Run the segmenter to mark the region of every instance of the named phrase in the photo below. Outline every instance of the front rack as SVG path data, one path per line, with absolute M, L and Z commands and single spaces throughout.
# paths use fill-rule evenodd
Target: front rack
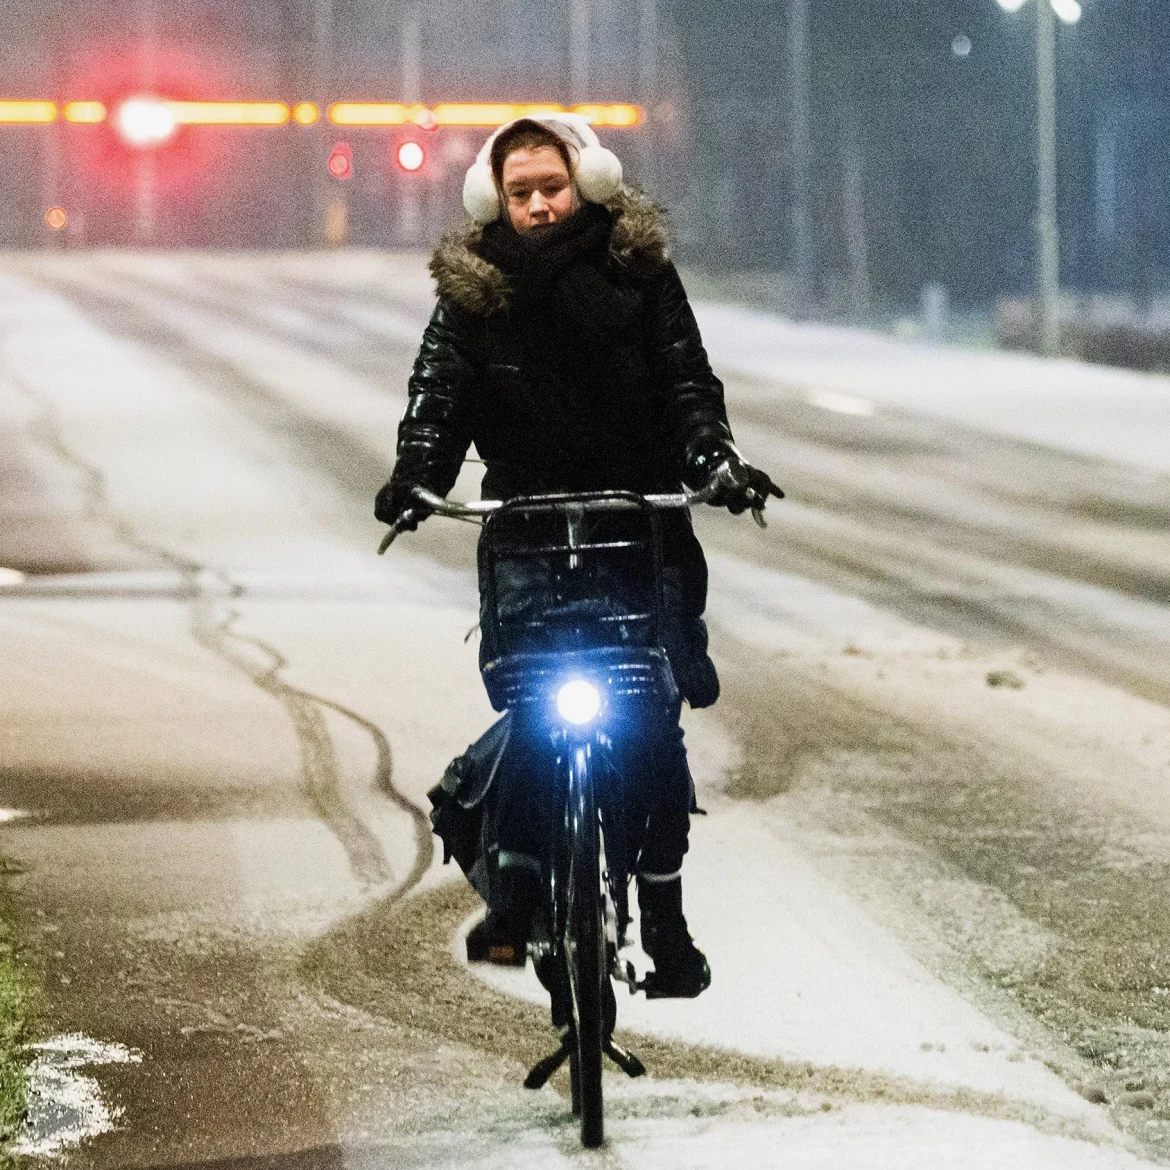
M 593 674 L 614 698 L 656 693 L 678 694 L 662 646 L 664 615 L 660 521 L 653 505 L 633 492 L 604 492 L 556 496 L 520 497 L 507 502 L 487 516 L 480 547 L 484 680 L 494 707 L 499 710 L 547 696 L 549 685 L 572 669 Z
M 639 648 L 611 647 L 573 654 L 555 653 L 523 653 L 500 656 L 485 663 L 482 674 L 493 709 L 500 711 L 549 703 L 559 684 L 569 678 L 585 678 L 599 688 L 612 702 L 619 703 L 648 699 L 668 704 L 678 701 L 678 689 L 665 651 L 658 647 Z

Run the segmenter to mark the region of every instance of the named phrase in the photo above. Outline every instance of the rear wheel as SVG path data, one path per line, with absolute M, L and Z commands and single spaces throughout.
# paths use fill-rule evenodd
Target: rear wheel
M 604 1138 L 602 1085 L 602 1061 L 605 1038 L 605 986 L 607 979 L 598 815 L 592 785 L 590 749 L 587 744 L 574 747 L 570 763 L 568 815 L 569 873 L 565 927 L 564 951 L 576 1046 L 570 1065 L 574 1111 L 580 1113 L 582 1145 L 593 1148 L 601 1145 Z

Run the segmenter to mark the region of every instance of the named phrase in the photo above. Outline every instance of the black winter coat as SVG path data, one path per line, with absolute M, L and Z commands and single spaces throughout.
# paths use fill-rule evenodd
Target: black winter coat
M 623 489 L 645 492 L 677 490 L 694 450 L 717 439 L 730 440 L 722 384 L 713 373 L 680 278 L 669 258 L 661 213 L 645 196 L 626 188 L 608 208 L 614 220 L 603 273 L 637 305 L 628 328 L 583 366 L 573 385 L 553 384 L 533 357 L 523 318 L 511 312 L 507 277 L 477 251 L 479 228 L 447 236 L 430 262 L 439 297 L 409 381 L 409 404 L 398 431 L 398 456 L 391 483 L 420 484 L 444 496 L 451 489 L 471 442 L 485 463 L 484 498 L 502 498 L 541 491 Z M 705 602 L 706 567 L 685 513 L 670 517 L 664 541 L 665 560 L 682 568 L 687 609 L 697 616 Z

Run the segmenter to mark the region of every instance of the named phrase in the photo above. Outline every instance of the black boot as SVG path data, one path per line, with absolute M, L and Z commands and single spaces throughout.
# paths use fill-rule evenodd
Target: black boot
M 694 998 L 710 986 L 711 972 L 705 956 L 696 947 L 688 932 L 682 909 L 681 877 L 664 881 L 654 881 L 638 876 L 638 898 L 641 917 L 641 939 L 643 949 L 656 966 L 653 975 L 648 981 L 647 992 L 649 998 L 662 997 Z
M 497 896 L 484 918 L 471 929 L 465 939 L 468 962 L 491 962 L 499 965 L 523 967 L 526 963 L 533 916 L 539 897 L 539 878 L 528 866 L 510 866 L 499 870 Z

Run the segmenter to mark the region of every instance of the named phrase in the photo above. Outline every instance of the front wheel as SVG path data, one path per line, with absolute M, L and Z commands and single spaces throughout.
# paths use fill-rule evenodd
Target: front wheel
M 574 746 L 569 765 L 569 798 L 566 809 L 569 862 L 564 947 L 567 982 L 569 986 L 576 1050 L 570 1063 L 574 1110 L 580 1114 L 582 1144 L 588 1148 L 600 1147 L 604 1138 L 602 1083 L 602 1061 L 605 1039 L 604 985 L 607 979 L 598 812 L 593 789 L 590 745 Z

